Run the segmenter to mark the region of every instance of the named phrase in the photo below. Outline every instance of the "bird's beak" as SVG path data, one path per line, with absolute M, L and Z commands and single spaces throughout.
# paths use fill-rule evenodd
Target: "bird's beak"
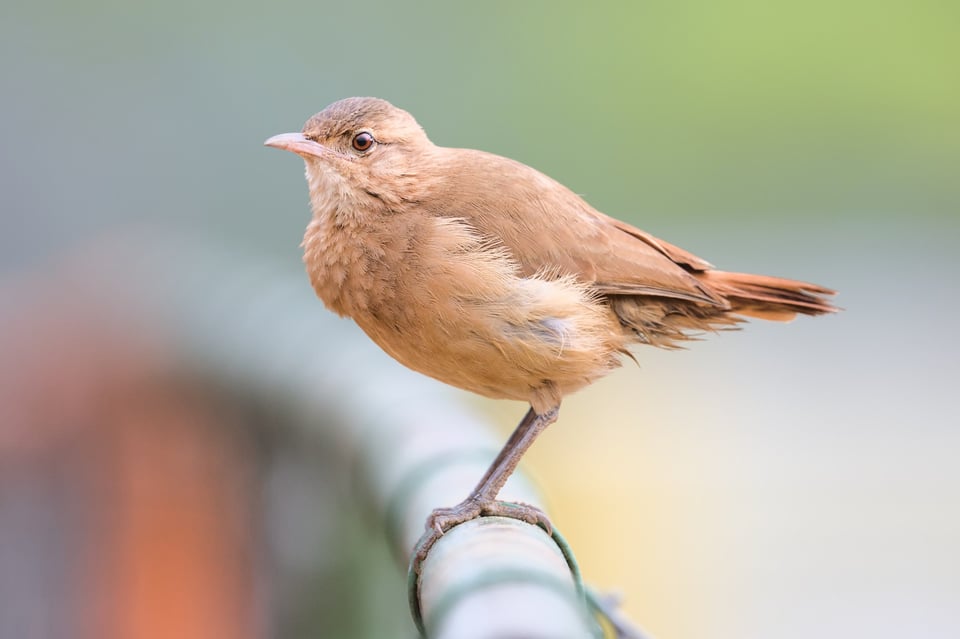
M 305 158 L 312 157 L 320 157 L 328 152 L 324 146 L 314 141 L 307 138 L 301 133 L 286 133 L 273 136 L 265 141 L 263 145 L 293 152 Z

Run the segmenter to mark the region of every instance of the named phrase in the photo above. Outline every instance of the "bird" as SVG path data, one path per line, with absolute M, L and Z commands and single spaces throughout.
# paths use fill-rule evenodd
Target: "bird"
M 557 419 L 563 398 L 617 369 L 641 345 L 671 349 L 706 332 L 735 328 L 747 318 L 780 321 L 838 311 L 830 300 L 836 291 L 812 283 L 761 275 L 722 271 L 689 252 L 597 210 L 564 185 L 523 163 L 484 151 L 436 146 L 411 114 L 380 98 L 358 97 L 336 101 L 308 119 L 300 132 L 275 135 L 263 144 L 302 156 L 313 215 L 303 237 L 304 263 L 314 291 L 329 310 L 352 319 L 384 351 L 405 366 L 447 384 L 491 398 L 524 401 L 531 406 L 473 491 L 457 506 L 435 508 L 427 520 L 425 549 L 453 526 L 480 516 L 499 515 L 522 519 L 551 531 L 550 519 L 534 506 L 497 501 L 498 493 L 536 438 Z

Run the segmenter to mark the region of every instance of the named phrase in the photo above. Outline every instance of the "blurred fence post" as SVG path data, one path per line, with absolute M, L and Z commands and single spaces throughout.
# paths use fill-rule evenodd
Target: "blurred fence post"
M 104 274 L 105 279 L 122 287 L 122 298 L 174 331 L 177 344 L 214 376 L 292 399 L 308 414 L 334 413 L 338 420 L 313 419 L 311 424 L 340 424 L 323 435 L 347 453 L 360 470 L 374 511 L 380 515 L 398 557 L 405 562 L 422 532 L 425 519 L 433 508 L 456 503 L 471 489 L 499 448 L 500 439 L 444 385 L 404 369 L 384 355 L 352 324 L 324 310 L 312 294 L 303 271 L 224 252 L 215 245 L 175 238 L 146 247 L 131 243 L 117 262 L 136 265 L 128 269 Z M 590 617 L 577 580 L 557 544 L 537 526 L 492 517 L 453 528 L 434 547 L 424 563 L 418 590 L 425 629 L 430 638 L 585 638 L 595 636 L 596 625 Z M 502 491 L 505 499 L 537 504 L 541 499 L 519 472 Z

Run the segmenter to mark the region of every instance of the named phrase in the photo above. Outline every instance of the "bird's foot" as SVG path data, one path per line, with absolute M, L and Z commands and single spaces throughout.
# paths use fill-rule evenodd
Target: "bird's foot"
M 528 504 L 493 500 L 483 500 L 471 497 L 457 505 L 452 507 L 435 509 L 428 518 L 426 525 L 427 529 L 435 531 L 439 537 L 455 526 L 482 516 L 497 516 L 517 519 L 533 525 L 538 525 L 545 530 L 548 534 L 552 534 L 552 525 L 549 519 L 543 511 L 536 507 Z
M 452 507 L 435 509 L 427 519 L 425 532 L 416 549 L 418 567 L 425 558 L 430 549 L 447 531 L 458 525 L 483 516 L 497 516 L 515 519 L 539 526 L 549 534 L 552 534 L 552 525 L 546 514 L 538 508 L 529 504 L 492 500 L 485 500 L 471 497 Z
M 534 525 L 541 527 L 548 535 L 552 535 L 553 529 L 552 524 L 547 516 L 543 511 L 536 507 L 531 505 L 519 502 L 495 501 L 490 501 L 483 509 L 481 514 L 484 516 L 497 516 L 515 519 Z

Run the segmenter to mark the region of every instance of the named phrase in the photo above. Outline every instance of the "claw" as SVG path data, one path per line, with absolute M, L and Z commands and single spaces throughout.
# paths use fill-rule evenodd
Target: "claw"
M 528 504 L 492 500 L 481 501 L 471 497 L 452 507 L 435 509 L 427 519 L 424 533 L 415 550 L 417 560 L 415 564 L 419 573 L 419 567 L 431 548 L 447 531 L 458 525 L 482 516 L 497 516 L 515 519 L 540 527 L 548 533 L 552 535 L 552 525 L 546 514 L 540 509 Z
M 501 516 L 520 520 L 530 524 L 539 526 L 548 534 L 552 534 L 552 524 L 546 514 L 538 508 L 529 504 L 499 501 L 493 501 L 483 506 L 482 514 L 486 516 Z

